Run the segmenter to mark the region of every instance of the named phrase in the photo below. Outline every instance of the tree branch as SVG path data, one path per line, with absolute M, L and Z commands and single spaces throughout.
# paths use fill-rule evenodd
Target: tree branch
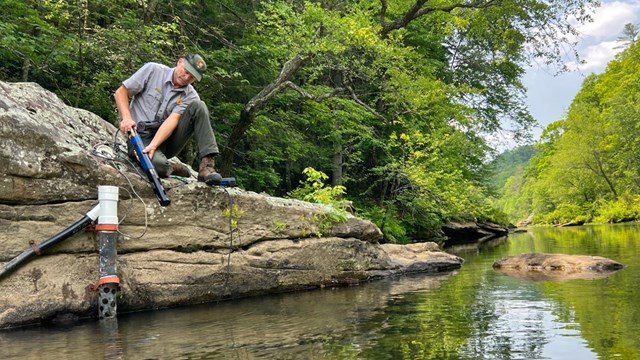
M 592 149 L 591 153 L 595 160 L 598 168 L 598 170 L 596 173 L 603 177 L 614 197 L 614 199 L 618 199 L 618 195 L 616 190 L 611 180 L 608 175 L 607 175 L 598 152 Z
M 314 54 L 308 54 L 300 53 L 285 63 L 282 68 L 277 78 L 265 87 L 249 101 L 241 112 L 239 120 L 233 127 L 229 136 L 227 145 L 222 152 L 220 168 L 222 174 L 226 175 L 231 173 L 233 167 L 234 153 L 244 136 L 255 120 L 256 112 L 267 102 L 287 87 L 290 80 L 308 60 L 312 58 Z
M 316 102 L 320 102 L 328 98 L 333 97 L 341 93 L 346 89 L 342 88 L 336 88 L 331 92 L 319 95 L 314 95 L 306 91 L 297 85 L 290 81 L 286 81 L 283 85 L 292 89 L 296 91 L 300 94 L 305 98 L 316 101 Z
M 384 116 L 380 114 L 374 109 L 358 98 L 357 94 L 355 92 L 351 86 L 345 84 L 346 89 L 348 90 L 353 100 L 368 111 L 379 119 L 385 122 L 388 120 L 384 117 Z
M 278 77 L 271 83 L 264 88 L 245 105 L 244 112 L 254 112 L 261 107 L 274 96 L 287 87 L 285 84 L 303 65 L 308 60 L 313 57 L 308 54 L 299 54 L 289 60 L 284 64 Z
M 450 12 L 456 9 L 463 8 L 476 9 L 485 8 L 494 5 L 498 0 L 476 0 L 468 2 L 466 1 L 454 4 L 443 6 L 425 6 L 426 0 L 416 0 L 413 6 L 405 13 L 403 17 L 395 21 L 386 24 L 382 24 L 381 37 L 386 38 L 391 31 L 406 27 L 410 22 L 424 15 L 438 11 L 445 12 Z M 387 3 L 383 0 L 383 7 Z
M 387 8 L 388 10 L 388 5 L 386 0 L 381 0 L 381 6 L 380 17 L 379 22 L 382 27 L 384 27 L 385 23 Z

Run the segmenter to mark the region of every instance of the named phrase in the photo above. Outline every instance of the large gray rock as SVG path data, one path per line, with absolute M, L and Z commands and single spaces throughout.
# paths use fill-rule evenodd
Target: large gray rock
M 442 226 L 442 230 L 446 238 L 443 245 L 446 248 L 453 246 L 472 243 L 481 244 L 485 242 L 496 238 L 503 237 L 508 235 L 508 229 L 499 225 L 491 223 L 471 222 L 473 221 L 461 222 L 450 221 Z
M 528 280 L 540 281 L 551 280 L 590 279 L 598 279 L 607 277 L 616 271 L 622 269 L 624 265 L 613 260 L 599 256 L 582 255 L 550 254 L 533 252 L 504 257 L 493 264 L 494 269 L 506 275 Z
M 332 209 L 325 206 L 295 200 L 278 198 L 237 189 L 212 188 L 200 183 L 184 183 L 175 179 L 162 180 L 173 203 L 166 208 L 160 207 L 147 181 L 125 162 L 112 161 L 94 154 L 94 146 L 119 140 L 123 145 L 125 140 L 113 126 L 91 113 L 66 106 L 53 94 L 32 83 L 0 83 L 0 245 L 0 266 L 29 248 L 28 241 L 41 242 L 58 233 L 80 218 L 96 204 L 98 184 L 120 186 L 119 216 L 122 221 L 118 238 L 118 270 L 121 282 L 118 304 L 119 312 L 193 304 L 229 298 L 344 284 L 355 284 L 361 281 L 410 272 L 437 272 L 461 267 L 462 259 L 443 252 L 433 243 L 406 245 L 376 244 L 382 237 L 380 230 L 371 222 L 350 215 L 346 222 L 332 223 L 324 218 Z M 97 312 L 96 295 L 90 288 L 98 280 L 98 254 L 96 236 L 94 232 L 79 232 L 0 280 L 0 328 L 71 316 L 95 316 Z M 130 185 L 143 198 L 144 204 L 133 196 Z

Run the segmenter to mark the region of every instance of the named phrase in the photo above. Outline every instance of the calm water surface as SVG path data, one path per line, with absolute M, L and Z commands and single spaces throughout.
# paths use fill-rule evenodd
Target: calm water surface
M 349 288 L 329 289 L 204 305 L 197 307 L 121 315 L 114 321 L 87 321 L 67 327 L 42 327 L 0 332 L 0 359 L 443 359 L 640 359 L 640 225 L 608 225 L 554 229 L 535 229 L 523 234 L 516 234 L 492 248 L 454 250 L 467 261 L 460 270 L 436 276 L 420 275 L 385 280 Z M 534 282 L 505 276 L 492 270 L 493 262 L 505 256 L 532 251 L 555 253 L 601 255 L 624 263 L 627 267 L 603 279 Z

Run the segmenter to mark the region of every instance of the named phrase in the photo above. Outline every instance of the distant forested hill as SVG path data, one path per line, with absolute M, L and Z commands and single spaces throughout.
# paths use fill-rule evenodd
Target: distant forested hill
M 494 170 L 493 175 L 488 179 L 490 187 L 498 191 L 502 189 L 509 178 L 515 174 L 518 168 L 523 169 L 527 165 L 529 161 L 536 153 L 536 149 L 534 145 L 524 145 L 506 151 L 497 156 L 490 164 L 491 168 Z

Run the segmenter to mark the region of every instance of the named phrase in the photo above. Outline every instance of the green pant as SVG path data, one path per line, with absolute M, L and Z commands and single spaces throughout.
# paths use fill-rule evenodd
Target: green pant
M 189 104 L 182 115 L 176 128 L 167 140 L 161 144 L 155 152 L 154 156 L 151 160 L 157 172 L 160 177 L 166 177 L 170 174 L 171 166 L 168 159 L 173 157 L 180 153 L 192 136 L 195 136 L 196 141 L 200 158 L 211 155 L 217 155 L 219 152 L 215 136 L 210 123 L 208 110 L 204 102 L 197 100 Z M 142 131 L 139 134 L 144 145 L 147 146 L 152 140 L 156 133 L 157 129 L 147 132 Z M 133 148 L 130 143 L 128 148 L 130 156 L 135 158 Z

